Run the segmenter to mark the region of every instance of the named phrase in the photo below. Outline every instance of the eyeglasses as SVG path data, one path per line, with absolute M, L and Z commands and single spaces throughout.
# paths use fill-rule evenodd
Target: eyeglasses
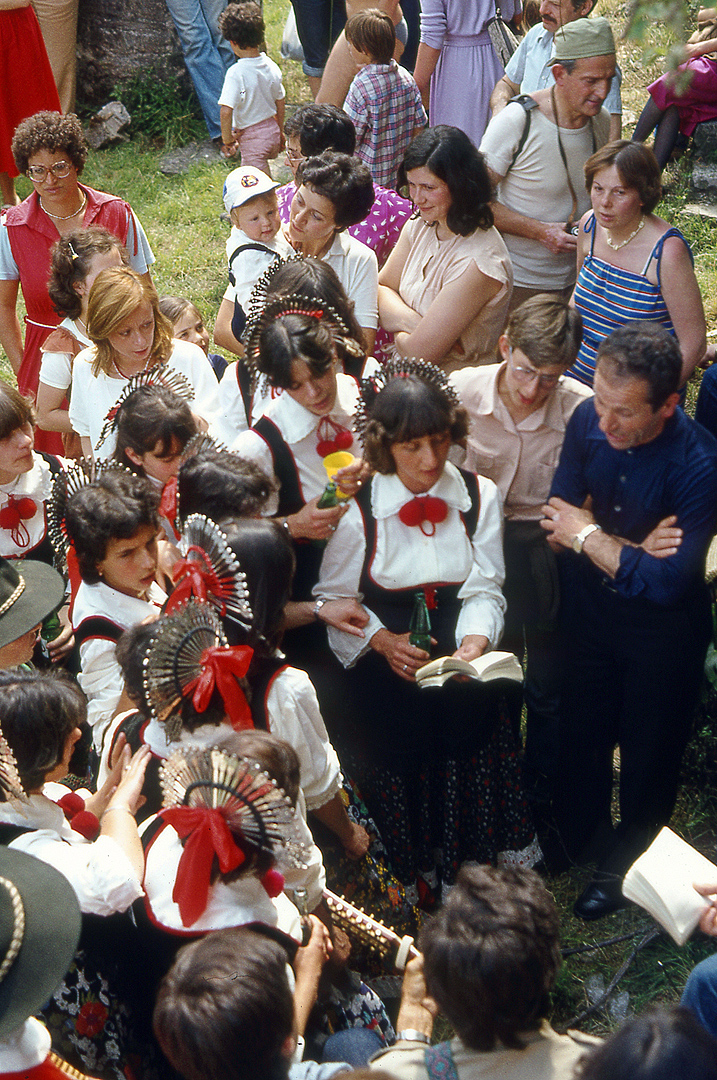
M 33 183 L 40 183 L 44 182 L 49 171 L 57 179 L 65 178 L 69 175 L 72 168 L 72 164 L 62 160 L 55 163 L 48 168 L 38 165 L 32 166 L 28 166 L 26 173 Z
M 553 375 L 541 374 L 536 368 L 529 368 L 513 364 L 512 357 L 512 347 L 509 353 L 511 371 L 517 382 L 525 384 L 531 383 L 537 379 L 539 383 L 539 385 L 547 389 L 551 389 L 557 386 L 561 376 L 552 374 Z

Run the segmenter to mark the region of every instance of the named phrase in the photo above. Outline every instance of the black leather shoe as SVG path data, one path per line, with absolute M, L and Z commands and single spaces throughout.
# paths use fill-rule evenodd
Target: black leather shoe
M 575 916 L 587 921 L 597 920 L 627 906 L 629 902 L 621 893 L 622 878 L 609 878 L 595 876 L 578 898 L 574 905 L 573 910 Z

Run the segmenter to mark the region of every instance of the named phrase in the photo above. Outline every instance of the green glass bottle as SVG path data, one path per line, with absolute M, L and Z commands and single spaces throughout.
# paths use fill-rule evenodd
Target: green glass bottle
M 431 648 L 431 626 L 429 614 L 424 591 L 420 590 L 414 594 L 414 600 L 409 629 L 409 643 L 415 647 L 422 649 L 430 654 Z
M 322 509 L 331 508 L 339 505 L 340 502 L 337 491 L 337 483 L 330 479 L 321 495 L 317 504 L 317 508 Z

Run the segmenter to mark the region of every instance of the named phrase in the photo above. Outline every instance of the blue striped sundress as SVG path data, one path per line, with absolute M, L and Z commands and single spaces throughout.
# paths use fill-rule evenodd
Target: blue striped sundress
M 667 238 L 677 236 L 684 242 L 692 260 L 692 254 L 687 241 L 677 228 L 669 228 L 658 240 L 649 256 L 641 275 L 622 269 L 594 256 L 595 218 L 592 214 L 584 226 L 585 233 L 592 233 L 590 252 L 585 258 L 578 275 L 574 296 L 574 305 L 583 318 L 583 337 L 575 364 L 566 373 L 584 384 L 592 386 L 598 348 L 604 338 L 617 328 L 632 320 L 644 320 L 660 322 L 673 336 L 675 332 L 661 289 L 660 268 L 663 245 Z M 651 283 L 646 276 L 652 260 L 656 261 L 658 285 Z

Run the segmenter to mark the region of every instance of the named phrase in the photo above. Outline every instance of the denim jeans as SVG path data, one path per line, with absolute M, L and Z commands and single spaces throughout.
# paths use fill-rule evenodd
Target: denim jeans
M 345 1 L 339 0 L 291 0 L 295 13 L 298 35 L 304 51 L 303 71 L 306 76 L 321 77 L 331 48 L 343 29 L 346 19 Z
M 222 38 L 217 25 L 219 16 L 226 6 L 225 0 L 166 0 L 167 6 L 179 36 L 186 65 L 197 93 L 210 137 L 215 138 L 221 134 L 218 100 L 222 89 L 225 73 L 235 59 L 230 44 Z
M 700 963 L 692 970 L 685 986 L 681 1000 L 681 1004 L 691 1012 L 705 1029 L 712 1035 L 717 1037 L 717 955 L 713 955 Z

